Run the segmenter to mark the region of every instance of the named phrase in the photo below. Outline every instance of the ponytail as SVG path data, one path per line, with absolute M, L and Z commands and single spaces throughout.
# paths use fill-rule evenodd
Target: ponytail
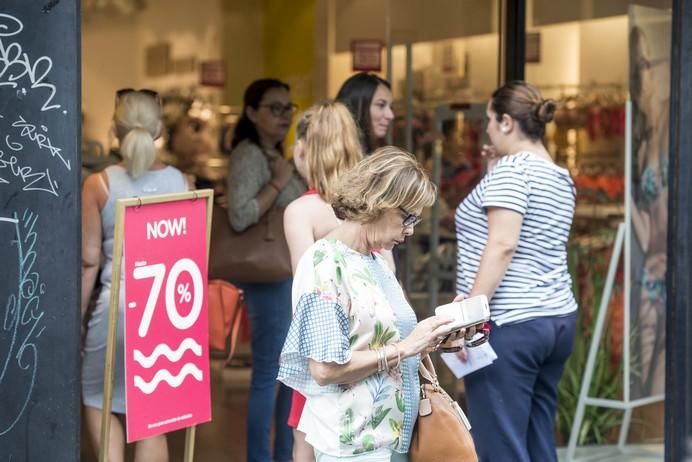
M 152 135 L 145 129 L 141 127 L 137 127 L 132 129 L 126 134 L 121 143 L 120 150 L 127 167 L 127 170 L 131 177 L 138 178 L 149 169 L 154 162 L 156 157 L 156 149 Z
M 149 94 L 139 91 L 133 91 L 122 95 L 118 102 L 113 118 L 116 131 L 120 140 L 120 150 L 130 176 L 137 179 L 150 168 L 156 159 L 156 148 L 154 142 L 155 138 L 159 135 L 161 127 L 159 102 Z

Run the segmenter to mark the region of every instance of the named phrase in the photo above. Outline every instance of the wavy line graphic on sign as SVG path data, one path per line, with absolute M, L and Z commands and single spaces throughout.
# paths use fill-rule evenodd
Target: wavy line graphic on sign
M 178 362 L 185 352 L 189 350 L 193 352 L 197 356 L 202 356 L 202 346 L 197 343 L 193 338 L 185 338 L 181 343 L 177 349 L 173 350 L 166 344 L 159 344 L 148 357 L 139 350 L 135 349 L 133 353 L 133 358 L 143 367 L 148 369 L 153 366 L 160 356 L 164 356 L 169 360 L 173 362 Z
M 172 388 L 176 388 L 180 386 L 187 376 L 192 375 L 196 380 L 201 382 L 203 377 L 203 372 L 192 363 L 186 363 L 181 369 L 178 375 L 174 376 L 167 369 L 162 369 L 156 372 L 151 382 L 147 382 L 139 376 L 134 376 L 134 385 L 146 394 L 150 394 L 155 391 L 162 380 L 169 384 Z

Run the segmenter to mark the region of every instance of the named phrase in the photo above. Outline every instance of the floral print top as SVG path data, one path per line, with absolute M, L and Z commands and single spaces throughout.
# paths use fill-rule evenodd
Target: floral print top
M 396 343 L 410 333 L 416 323 L 415 316 L 394 276 L 381 257 L 362 255 L 336 240 L 322 239 L 313 244 L 299 262 L 294 278 L 293 291 L 294 316 L 281 355 L 278 379 L 306 396 L 307 401 L 298 428 L 306 434 L 306 440 L 322 453 L 338 457 L 362 454 L 382 448 L 405 453 L 408 449 L 412 428 L 418 409 L 418 357 L 403 359 L 400 367 L 390 368 L 389 372 L 375 373 L 361 381 L 348 384 L 318 386 L 309 372 L 309 360 L 344 364 L 350 361 L 352 351 L 374 350 L 386 344 Z

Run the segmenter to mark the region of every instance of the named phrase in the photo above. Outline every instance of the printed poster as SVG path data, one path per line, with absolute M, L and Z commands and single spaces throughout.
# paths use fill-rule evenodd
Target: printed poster
M 125 288 L 125 358 L 127 442 L 134 441 L 209 421 L 211 416 L 208 339 L 207 288 L 207 200 L 185 200 L 125 208 L 124 260 L 123 265 Z
M 669 123 L 671 31 L 671 11 L 631 5 L 629 14 L 630 92 L 632 104 L 632 141 L 630 177 L 630 195 L 628 202 L 630 240 L 629 244 L 630 300 L 630 333 L 631 351 L 630 398 L 635 399 L 664 395 L 665 387 L 665 344 L 667 240 L 668 202 Z

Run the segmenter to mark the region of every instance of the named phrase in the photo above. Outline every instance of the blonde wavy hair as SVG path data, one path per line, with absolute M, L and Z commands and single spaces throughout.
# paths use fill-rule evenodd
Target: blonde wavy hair
M 161 126 L 161 111 L 159 101 L 150 95 L 139 91 L 131 91 L 119 97 L 113 117 L 115 132 L 120 142 L 120 152 L 125 162 L 128 172 L 133 178 L 137 178 L 149 169 L 156 159 L 156 149 L 154 141 L 160 134 Z
M 310 185 L 315 188 L 321 197 L 328 202 L 333 201 L 333 192 L 334 186 L 339 177 L 354 166 L 362 159 L 363 155 L 357 128 L 349 110 L 341 103 L 329 101 L 315 105 L 302 114 L 296 128 L 296 138 L 303 140 L 305 144 L 304 150 L 307 170 L 307 180 Z
M 342 176 L 335 188 L 332 206 L 338 219 L 367 223 L 377 220 L 386 210 L 402 208 L 410 212 L 432 206 L 437 198 L 437 186 L 432 182 L 413 156 L 404 150 L 391 146 L 386 146 L 378 149 Z

